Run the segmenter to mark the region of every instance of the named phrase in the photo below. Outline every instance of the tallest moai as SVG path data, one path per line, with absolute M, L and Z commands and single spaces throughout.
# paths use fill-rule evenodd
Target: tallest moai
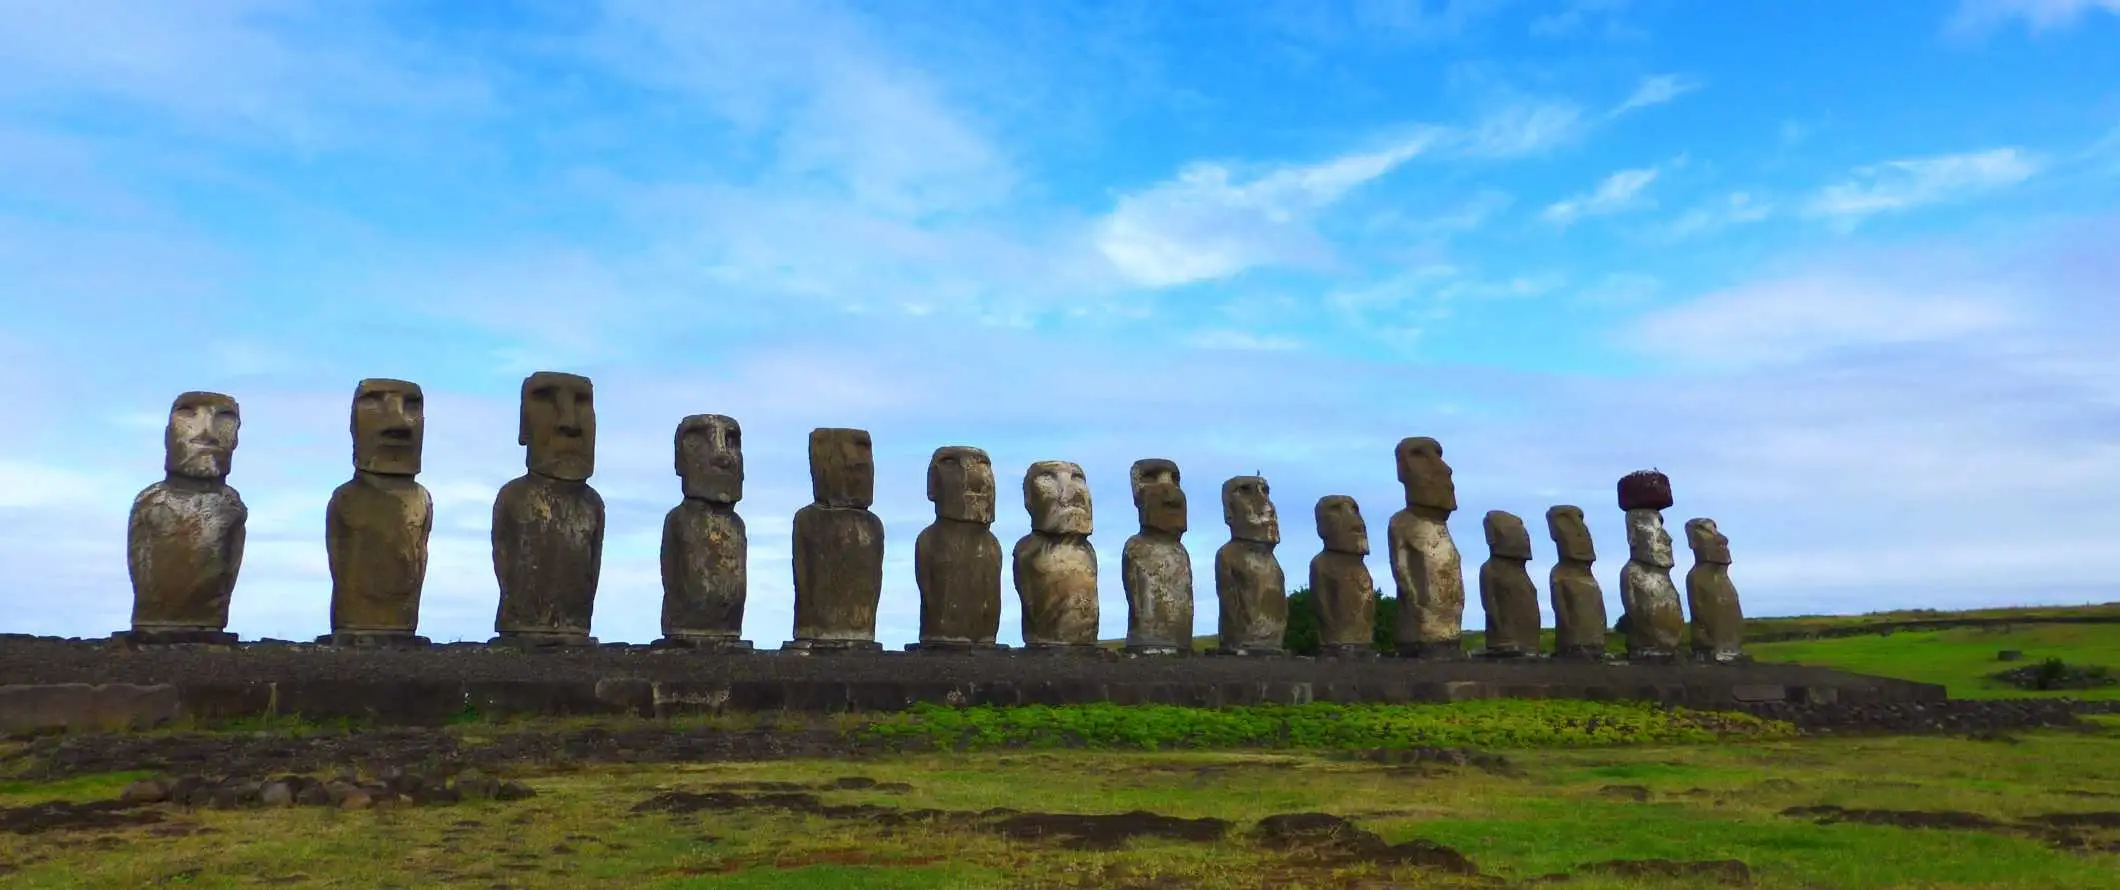
M 1410 437 L 1399 442 L 1395 450 L 1398 478 L 1404 488 L 1406 507 L 1391 518 L 1388 533 L 1391 563 L 1399 604 L 1395 643 L 1400 656 L 1437 660 L 1465 658 L 1461 640 L 1465 594 L 1461 558 L 1447 527 L 1447 519 L 1458 508 L 1451 468 L 1444 462 L 1442 446 L 1432 437 Z
M 495 573 L 501 593 L 496 618 L 497 643 L 528 646 L 593 645 L 589 632 L 599 575 L 605 526 L 605 504 L 587 481 L 594 472 L 596 421 L 591 380 L 576 374 L 537 371 L 522 383 L 518 441 L 526 448 L 526 474 L 504 485 L 495 500 L 491 532 Z
M 433 498 L 415 479 L 421 467 L 424 432 L 424 395 L 417 384 L 401 380 L 372 378 L 359 381 L 354 395 L 349 426 L 353 442 L 354 477 L 334 490 L 326 510 L 326 545 L 332 580 L 331 634 L 318 640 L 322 643 L 355 646 L 424 646 L 428 641 L 415 635 L 433 522 Z

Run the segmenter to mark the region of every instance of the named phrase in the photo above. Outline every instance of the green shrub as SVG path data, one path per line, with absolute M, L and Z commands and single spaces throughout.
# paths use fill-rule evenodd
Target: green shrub
M 1320 649 L 1317 607 L 1313 593 L 1305 586 L 1295 590 L 1288 596 L 1288 618 L 1282 647 L 1293 654 L 1315 656 Z M 1397 602 L 1396 596 L 1380 595 L 1376 603 L 1373 641 L 1380 652 L 1395 651 L 1395 633 Z

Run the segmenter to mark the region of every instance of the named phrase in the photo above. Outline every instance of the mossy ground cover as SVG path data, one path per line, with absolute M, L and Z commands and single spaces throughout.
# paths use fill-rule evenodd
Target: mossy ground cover
M 1987 676 L 2000 670 L 2057 658 L 2070 664 L 2089 664 L 2120 668 L 2120 624 L 2027 624 L 1999 627 L 1973 627 L 1771 643 L 1749 644 L 1747 649 L 1757 660 L 1796 663 L 1944 684 L 1953 698 L 2052 697 L 2106 700 L 2120 699 L 2120 686 L 2040 692 L 2021 689 Z M 2022 661 L 1998 662 L 1998 652 L 2011 649 L 2023 653 Z
M 1372 730 L 1316 740 L 1292 732 L 1280 751 L 1149 750 L 1129 731 L 1097 729 L 1128 714 L 1094 707 L 961 716 L 1029 747 L 820 760 L 660 765 L 525 765 L 517 775 L 539 793 L 529 800 L 359 811 L 312 808 L 189 811 L 171 807 L 156 826 L 0 836 L 0 882 L 10 887 L 495 887 L 822 888 L 1475 886 L 1477 880 L 1424 867 L 1344 861 L 1260 842 L 1251 826 L 1270 815 L 1317 811 L 1342 816 L 1393 845 L 1422 838 L 1467 855 L 1486 876 L 1516 881 L 1565 872 L 1569 887 L 1711 887 L 1696 879 L 1612 876 L 1592 867 L 1607 860 L 1741 860 L 1759 887 L 2120 887 L 2120 854 L 2066 848 L 2015 827 L 2051 813 L 2120 812 L 2120 737 L 2113 732 L 2028 734 L 2008 742 L 1942 738 L 1786 739 L 1767 723 L 1692 724 L 1684 714 L 1658 722 L 1631 705 L 1542 702 L 1473 702 L 1341 712 L 1336 722 L 1436 733 L 1427 744 L 1467 744 L 1506 757 L 1507 763 L 1385 762 L 1300 745 L 1367 747 Z M 1078 849 L 1050 838 L 1010 836 L 972 822 L 894 821 L 877 813 L 976 814 L 998 808 L 1053 814 L 1145 813 L 1228 820 L 1233 828 L 1219 840 L 1131 839 L 1111 849 Z M 110 797 L 139 774 L 0 782 L 0 807 Z M 1913 828 L 1783 815 L 1790 807 L 1973 815 L 1987 828 Z M 1336 721 L 1327 708 L 1239 709 L 1229 718 L 1250 737 L 1265 720 L 1285 728 Z M 695 812 L 634 811 L 667 791 L 716 792 L 715 805 Z M 1161 749 L 1199 724 L 1142 711 Z M 743 789 L 759 782 L 808 789 L 770 804 Z M 1629 728 L 1614 740 L 1566 730 L 1593 720 Z M 912 714 L 898 725 L 938 732 L 937 714 Z M 1106 740 L 1105 749 L 1038 747 L 1082 742 L 1062 733 Z M 2120 844 L 2120 830 L 2097 830 L 2088 841 Z

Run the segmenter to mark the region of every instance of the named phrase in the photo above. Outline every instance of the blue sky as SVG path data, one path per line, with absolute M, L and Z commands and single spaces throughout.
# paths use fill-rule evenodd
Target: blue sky
M 0 454 L 0 631 L 100 635 L 127 622 L 123 524 L 132 494 L 160 476 L 159 427 L 176 392 L 222 390 L 241 400 L 246 421 L 232 479 L 253 509 L 231 628 L 247 636 L 307 637 L 328 629 L 323 506 L 350 469 L 345 413 L 357 378 L 408 377 L 428 389 L 427 483 L 438 505 L 422 629 L 440 640 L 489 636 L 496 595 L 486 540 L 493 492 L 523 469 L 513 432 L 517 385 L 533 369 L 573 370 L 596 379 L 609 538 L 594 631 L 608 640 L 656 637 L 659 517 L 678 500 L 670 431 L 686 413 L 730 413 L 746 426 L 752 639 L 773 646 L 789 635 L 788 524 L 808 497 L 804 434 L 817 425 L 872 429 L 890 551 L 879 637 L 902 644 L 918 631 L 910 544 L 932 515 L 923 493 L 926 455 L 945 443 L 986 447 L 1008 492 L 1032 460 L 1077 460 L 1093 484 L 1107 636 L 1124 633 L 1117 553 L 1135 526 L 1124 470 L 1137 457 L 1175 458 L 1190 484 L 1200 629 L 1211 633 L 1221 479 L 1259 470 L 1273 482 L 1292 582 L 1317 550 L 1310 508 L 1325 493 L 1356 496 L 1376 537 L 1372 569 L 1389 589 L 1381 530 L 1400 500 L 1390 454 L 1403 435 L 1436 436 L 1456 470 L 1462 510 L 1451 522 L 1471 572 L 1484 557 L 1479 516 L 1575 502 L 1589 511 L 1614 612 L 1624 547 L 1612 483 L 1643 465 L 1671 473 L 1679 499 L 1668 520 L 1713 516 L 1734 542 L 1736 579 L 1752 614 L 2111 600 L 2120 565 L 2120 250 L 2120 3 L 2110 0 L 1681 3 L 1674 0 L 1390 0 L 1255 2 L 419 2 L 30 0 L 0 10 L 0 355 L 22 423 Z M 1012 542 L 1028 517 L 1006 496 L 995 532 Z M 1004 595 L 1003 639 L 1018 636 L 1013 590 Z

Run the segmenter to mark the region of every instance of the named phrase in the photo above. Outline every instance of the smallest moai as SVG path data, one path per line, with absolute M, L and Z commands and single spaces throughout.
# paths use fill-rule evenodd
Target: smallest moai
M 1371 548 L 1366 525 L 1354 498 L 1344 495 L 1322 496 L 1314 508 L 1316 528 L 1324 549 L 1309 563 L 1309 586 L 1317 616 L 1320 658 L 1375 658 L 1378 654 L 1374 633 L 1377 592 L 1365 559 Z
M 1215 655 L 1282 655 L 1287 618 L 1287 598 L 1284 572 L 1273 552 L 1280 541 L 1280 530 L 1267 481 L 1259 475 L 1233 477 L 1225 481 L 1222 491 L 1224 517 L 1232 538 L 1217 551 L 1215 562 L 1216 591 L 1219 603 L 1219 638 Z
M 674 434 L 674 469 L 681 482 L 682 502 L 666 513 L 661 540 L 660 562 L 663 597 L 661 613 L 662 638 L 653 643 L 655 648 L 729 652 L 751 652 L 754 644 L 740 638 L 747 600 L 747 526 L 735 507 L 742 498 L 745 474 L 740 423 L 727 415 L 701 414 L 684 417 Z
M 1000 542 L 990 528 L 995 519 L 996 479 L 988 453 L 972 446 L 942 446 L 932 453 L 927 472 L 927 496 L 933 505 L 935 520 L 916 538 L 914 567 L 921 602 L 919 642 L 906 646 L 908 651 L 930 654 L 953 652 L 991 652 L 1000 648 L 996 643 L 1000 612 L 1003 558 Z
M 234 644 L 237 637 L 225 631 L 231 598 L 243 557 L 248 510 L 235 489 L 227 484 L 241 423 L 238 402 L 225 394 L 194 391 L 178 395 L 171 406 L 165 431 L 165 479 L 149 486 L 137 495 L 128 521 L 128 566 L 134 597 L 130 631 L 112 635 L 117 642 L 132 644 Z
M 1558 659 L 1601 661 L 1607 657 L 1607 613 L 1600 585 L 1591 569 L 1597 555 L 1582 509 L 1573 505 L 1556 505 L 1546 512 L 1550 538 L 1556 546 L 1556 563 L 1549 573 L 1549 592 L 1556 619 L 1556 640 L 1553 656 Z
M 1687 605 L 1691 614 L 1690 637 L 1693 658 L 1718 663 L 1735 663 L 1749 660 L 1742 652 L 1743 626 L 1744 622 L 1739 597 L 1728 572 L 1732 562 L 1728 538 L 1720 532 L 1714 519 L 1696 518 L 1685 523 L 1688 542 L 1694 556 L 1694 564 L 1686 576 Z
M 793 639 L 782 646 L 783 651 L 804 654 L 880 652 L 882 646 L 874 640 L 877 609 L 881 598 L 886 528 L 872 510 L 875 477 L 872 439 L 869 431 L 851 428 L 818 428 L 811 431 L 807 445 L 814 501 L 795 512 L 791 539 L 794 598 Z
M 1479 587 L 1485 619 L 1485 645 L 1481 655 L 1488 658 L 1512 658 L 1537 655 L 1539 650 L 1540 620 L 1537 589 L 1528 571 L 1528 562 L 1533 556 L 1531 538 L 1521 518 L 1506 511 L 1489 511 L 1482 520 L 1490 555 L 1479 571 Z
M 1674 503 L 1668 477 L 1652 469 L 1627 474 L 1617 485 L 1619 507 L 1625 511 L 1629 559 L 1621 574 L 1621 596 L 1625 612 L 1623 619 L 1629 661 L 1664 662 L 1676 659 L 1685 624 L 1678 592 L 1670 576 L 1674 561 L 1671 538 L 1665 528 L 1661 511 Z

